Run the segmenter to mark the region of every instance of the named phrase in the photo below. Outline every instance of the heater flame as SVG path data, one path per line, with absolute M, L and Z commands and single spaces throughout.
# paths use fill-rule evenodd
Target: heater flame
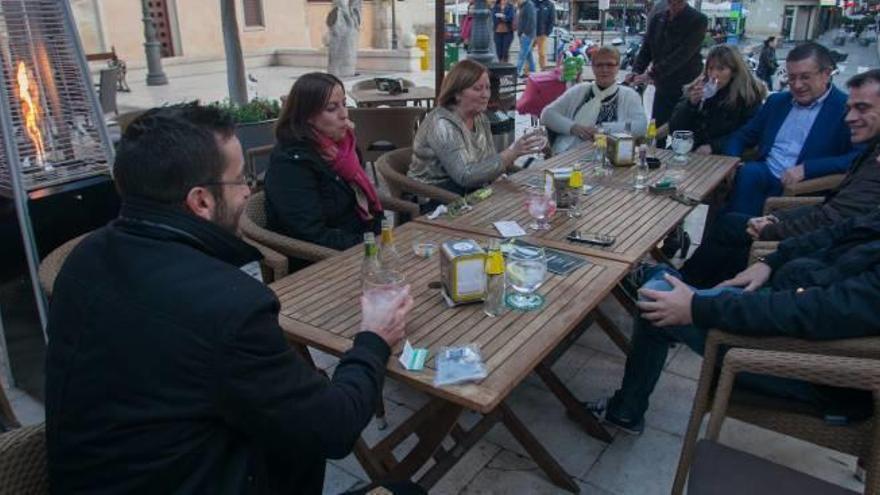
M 19 62 L 17 70 L 18 94 L 22 108 L 22 112 L 25 122 L 25 129 L 27 134 L 33 143 L 36 151 L 36 161 L 41 166 L 44 162 L 45 151 L 42 133 L 39 124 L 40 115 L 39 96 L 36 87 L 31 88 L 31 82 L 28 76 L 28 72 L 24 62 Z

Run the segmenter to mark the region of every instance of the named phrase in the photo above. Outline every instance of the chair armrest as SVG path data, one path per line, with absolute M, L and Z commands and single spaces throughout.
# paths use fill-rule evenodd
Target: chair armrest
M 819 204 L 823 202 L 825 198 L 818 196 L 783 196 L 779 197 L 770 197 L 765 201 L 764 212 L 765 215 L 769 215 L 776 211 L 791 209 Z
M 420 215 L 419 206 L 412 202 L 401 199 L 393 198 L 392 197 L 380 194 L 380 199 L 384 209 L 409 215 L 410 218 L 414 218 Z
M 264 282 L 268 284 L 284 277 L 289 273 L 289 262 L 287 256 L 265 246 L 251 239 L 245 237 L 243 240 L 254 247 L 259 250 L 263 257 L 262 263 L 264 270 Z
M 772 350 L 859 358 L 880 359 L 880 337 L 868 337 L 827 340 L 808 340 L 789 337 L 756 337 L 739 335 L 718 330 L 710 330 L 705 348 L 717 349 L 718 346 L 723 345 L 730 347 L 742 347 L 763 350 Z
M 830 190 L 838 186 L 844 178 L 845 174 L 834 174 L 802 181 L 785 187 L 783 193 L 784 196 L 798 196 Z
M 812 383 L 836 387 L 856 388 L 873 392 L 875 405 L 880 397 L 880 361 L 873 359 L 864 359 L 848 357 L 750 349 L 732 349 L 726 354 L 712 409 L 706 437 L 717 441 L 727 409 L 737 373 L 745 372 L 806 381 Z
M 340 251 L 305 241 L 291 238 L 260 227 L 245 215 L 241 216 L 241 226 L 243 234 L 252 240 L 288 257 L 310 261 L 319 261 L 340 254 Z

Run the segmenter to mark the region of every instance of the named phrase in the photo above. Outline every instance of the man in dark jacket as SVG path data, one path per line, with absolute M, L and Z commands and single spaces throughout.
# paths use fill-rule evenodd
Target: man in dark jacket
M 317 372 L 288 346 L 278 323 L 279 301 L 258 278 L 259 253 L 236 236 L 238 221 L 249 196 L 251 179 L 245 174 L 241 148 L 231 120 L 217 109 L 188 105 L 151 110 L 130 125 L 119 144 L 113 173 L 124 204 L 118 219 L 87 237 L 70 255 L 56 280 L 48 325 L 49 339 L 47 362 L 47 441 L 50 484 L 54 493 L 322 493 L 325 459 L 346 456 L 375 411 L 391 347 L 402 338 L 405 315 L 411 304 L 408 292 L 395 301 L 391 313 L 376 314 L 377 309 L 362 300 L 362 331 L 340 361 L 331 381 Z
M 875 209 L 880 202 L 880 111 L 880 69 L 874 69 L 852 77 L 847 83 L 849 90 L 845 120 L 850 130 L 852 144 L 868 146 L 855 160 L 841 183 L 820 204 L 775 212 L 771 215 L 756 217 L 738 213 L 725 214 L 714 223 L 704 242 L 684 265 L 681 272 L 686 282 L 697 287 L 710 287 L 734 275 L 746 267 L 749 252 L 753 240 L 778 241 L 805 234 L 851 217 L 865 214 Z
M 637 321 L 621 387 L 612 398 L 587 405 L 594 411 L 604 415 L 605 421 L 625 431 L 636 434 L 642 431 L 650 396 L 661 374 L 671 343 L 683 342 L 696 352 L 702 353 L 708 330 L 716 328 L 739 334 L 757 336 L 784 336 L 818 340 L 861 337 L 880 334 L 880 313 L 875 309 L 880 296 L 880 209 L 872 213 L 832 225 L 809 234 L 783 241 L 776 252 L 759 261 L 718 288 L 695 291 L 684 283 L 672 269 L 659 265 L 653 269 L 648 281 L 640 291 L 641 318 Z M 833 414 L 859 409 L 860 401 L 853 404 L 844 401 L 864 397 L 843 390 L 818 388 L 804 382 L 752 375 L 743 383 L 754 389 L 789 399 L 804 401 Z
M 682 87 L 696 78 L 701 72 L 703 65 L 700 52 L 708 23 L 707 17 L 688 5 L 686 0 L 668 0 L 665 10 L 658 10 L 656 14 L 649 18 L 647 31 L 639 52 L 633 65 L 633 72 L 624 80 L 629 84 L 643 84 L 653 81 L 656 89 L 653 105 L 652 116 L 659 128 L 668 121 L 676 104 L 682 98 Z
M 536 43 L 538 58 L 538 65 L 542 71 L 547 69 L 546 43 L 548 38 L 552 34 L 555 23 L 555 7 L 552 0 L 538 0 L 536 3 Z

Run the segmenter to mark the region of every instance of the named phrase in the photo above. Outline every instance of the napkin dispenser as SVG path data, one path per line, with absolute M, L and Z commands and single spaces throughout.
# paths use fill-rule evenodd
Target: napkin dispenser
M 560 167 L 551 169 L 545 170 L 545 177 L 551 176 L 553 180 L 554 190 L 554 198 L 557 208 L 562 209 L 566 209 L 570 207 L 572 203 L 571 192 L 569 187 L 569 183 L 572 172 L 572 167 Z
M 614 166 L 632 166 L 635 162 L 635 141 L 632 135 L 623 132 L 612 133 L 607 136 L 608 143 L 607 150 L 607 156 Z
M 440 264 L 441 280 L 446 297 L 454 304 L 460 304 L 485 300 L 487 285 L 485 266 L 486 253 L 476 241 L 470 240 L 451 240 L 442 243 L 440 251 Z

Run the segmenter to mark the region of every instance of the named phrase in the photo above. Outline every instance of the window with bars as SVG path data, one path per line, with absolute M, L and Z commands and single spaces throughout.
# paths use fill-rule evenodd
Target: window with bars
M 262 0 L 242 0 L 243 4 L 244 22 L 244 27 L 265 27 Z

